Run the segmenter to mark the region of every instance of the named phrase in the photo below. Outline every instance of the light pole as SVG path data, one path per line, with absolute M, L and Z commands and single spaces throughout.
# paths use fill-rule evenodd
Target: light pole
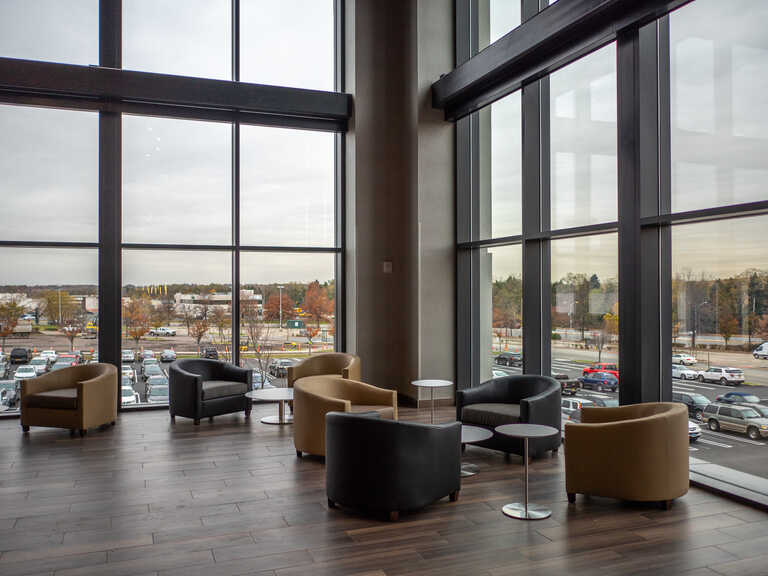
M 278 286 L 279 292 L 279 321 L 280 329 L 282 329 L 282 291 L 284 288 L 283 284 Z

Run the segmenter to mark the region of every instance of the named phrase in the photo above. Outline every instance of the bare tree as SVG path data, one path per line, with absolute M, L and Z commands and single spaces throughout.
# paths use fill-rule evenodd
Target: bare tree
M 200 318 L 193 322 L 190 328 L 190 336 L 195 340 L 198 347 L 199 348 L 202 339 L 209 330 L 209 321 L 205 318 Z
M 259 313 L 257 304 L 254 302 L 244 303 L 244 305 L 241 311 L 242 318 L 242 322 L 245 327 L 249 341 L 254 351 L 254 358 L 256 366 L 256 370 L 261 376 L 260 380 L 262 384 L 267 381 L 268 372 L 269 366 L 272 360 L 273 350 L 271 339 L 271 331 L 273 325 L 266 323 Z

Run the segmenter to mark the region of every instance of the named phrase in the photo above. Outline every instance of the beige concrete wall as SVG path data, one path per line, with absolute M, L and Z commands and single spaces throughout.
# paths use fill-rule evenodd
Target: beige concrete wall
M 400 391 L 404 396 L 416 398 L 416 392 L 409 382 L 420 377 L 453 379 L 455 362 L 455 288 L 454 127 L 442 120 L 442 113 L 431 109 L 430 84 L 453 67 L 453 2 L 446 0 L 346 0 L 346 90 L 354 95 L 354 114 L 347 137 L 347 324 L 348 348 L 363 358 L 363 378 L 372 384 Z

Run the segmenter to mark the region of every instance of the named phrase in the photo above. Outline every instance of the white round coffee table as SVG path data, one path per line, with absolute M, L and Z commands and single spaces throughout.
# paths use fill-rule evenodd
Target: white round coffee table
M 412 385 L 420 388 L 430 388 L 431 414 L 431 423 L 434 424 L 434 388 L 453 387 L 453 382 L 445 380 L 433 379 L 426 379 L 424 380 L 418 380 L 410 382 Z
M 558 429 L 549 426 L 533 424 L 507 424 L 495 428 L 496 433 L 507 437 L 523 439 L 524 445 L 523 461 L 524 465 L 524 501 L 505 505 L 502 510 L 505 515 L 524 520 L 535 520 L 548 518 L 551 514 L 551 510 L 545 507 L 528 503 L 528 476 L 529 472 L 528 455 L 529 438 L 545 438 L 558 434 Z
M 261 419 L 262 423 L 267 424 L 280 425 L 291 424 L 293 421 L 293 416 L 285 414 L 285 401 L 293 401 L 293 388 L 264 388 L 253 390 L 246 393 L 245 396 L 250 399 L 268 402 L 279 402 L 278 416 L 266 416 Z
M 493 437 L 493 432 L 485 428 L 477 426 L 462 424 L 461 431 L 461 444 L 472 444 L 484 441 Z M 461 476 L 466 477 L 476 475 L 479 471 L 477 466 L 473 464 L 463 464 L 461 468 Z

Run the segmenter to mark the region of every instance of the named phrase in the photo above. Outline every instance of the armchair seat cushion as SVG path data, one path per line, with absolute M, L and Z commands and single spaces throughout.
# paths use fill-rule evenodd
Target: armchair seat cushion
M 77 410 L 78 402 L 78 394 L 76 388 L 62 388 L 29 395 L 26 399 L 26 408 L 33 408 L 56 409 L 67 410 Z
M 462 408 L 462 422 L 481 426 L 493 429 L 502 425 L 516 423 L 520 421 L 520 404 L 488 403 L 471 404 Z
M 239 382 L 220 380 L 207 380 L 202 382 L 202 400 L 204 401 L 223 397 L 243 395 L 248 391 L 248 386 L 246 382 Z
M 360 405 L 352 404 L 350 408 L 350 412 L 355 413 L 378 412 L 381 418 L 394 420 L 394 410 L 392 406 L 376 405 Z

